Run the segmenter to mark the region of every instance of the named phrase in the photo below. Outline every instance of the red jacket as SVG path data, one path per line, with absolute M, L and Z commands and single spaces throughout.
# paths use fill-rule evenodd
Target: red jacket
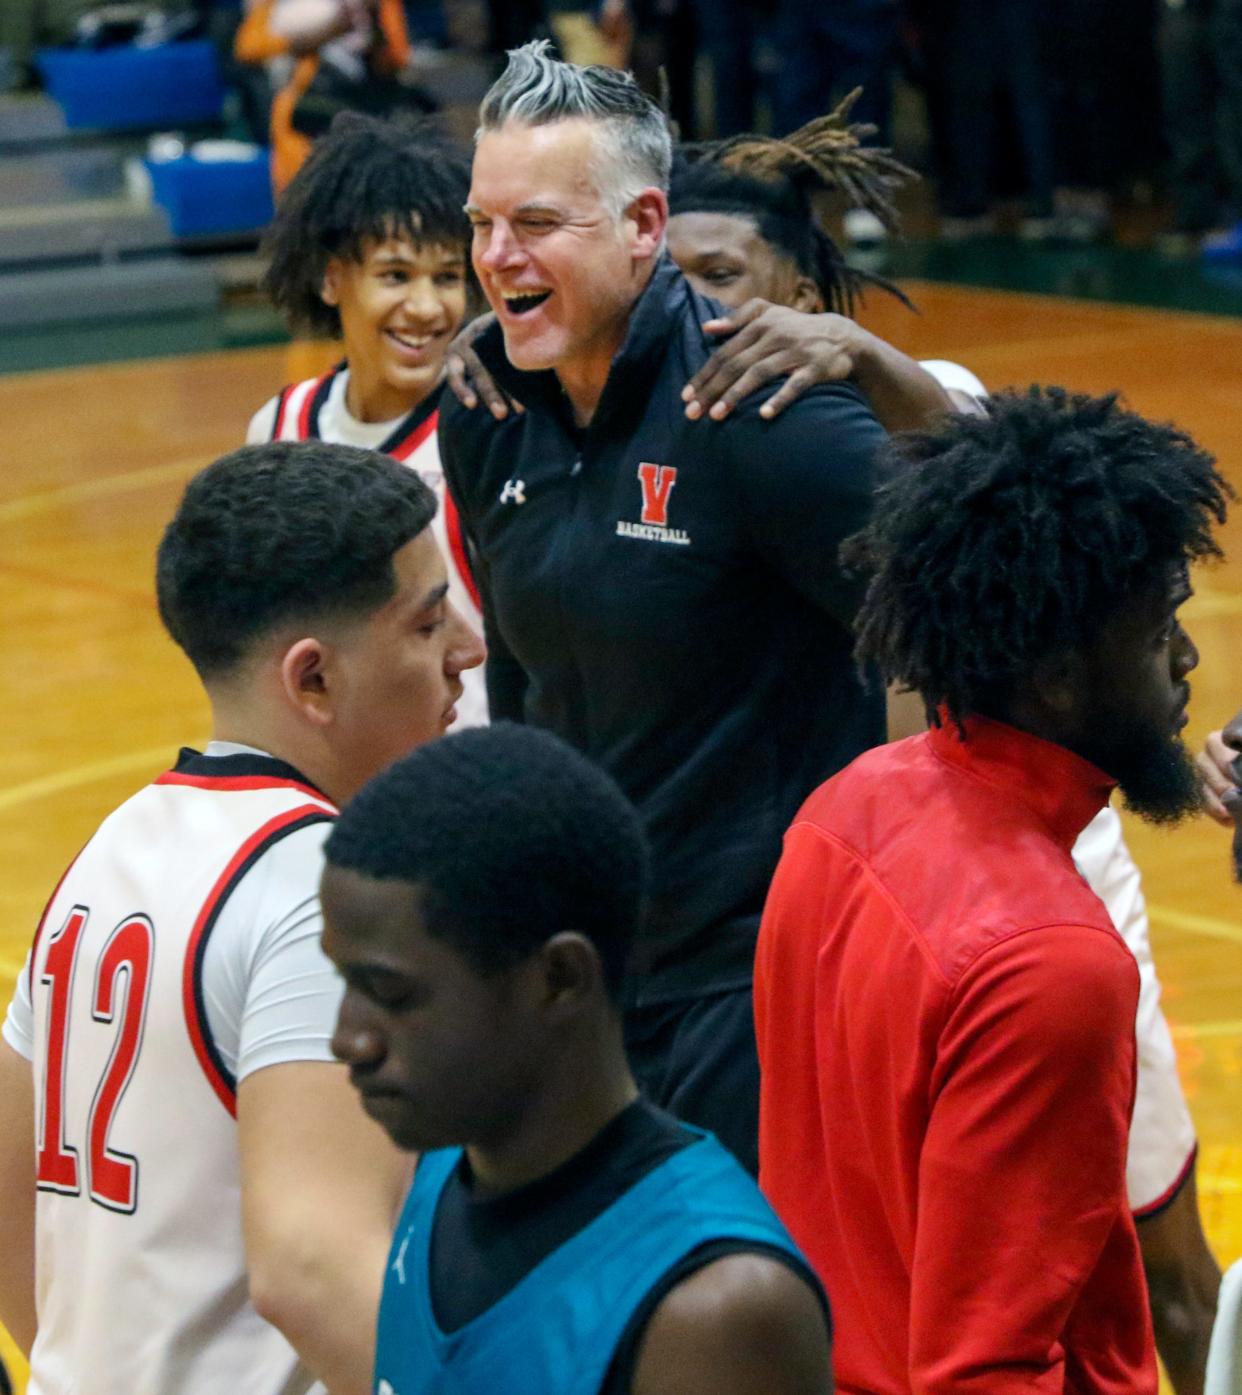
M 756 972 L 756 1022 L 761 1062 L 761 1185 L 828 1288 L 836 1319 L 835 1362 L 839 1390 L 894 1395 L 906 1392 L 1155 1392 L 1157 1381 L 1143 1270 L 1125 1189 L 1125 1160 L 1135 1072 L 1136 963 L 1070 860 L 1072 842 L 1109 797 L 1109 778 L 1067 750 L 994 722 L 969 718 L 965 743 L 952 724 L 866 754 L 815 792 L 790 828 L 761 927 Z

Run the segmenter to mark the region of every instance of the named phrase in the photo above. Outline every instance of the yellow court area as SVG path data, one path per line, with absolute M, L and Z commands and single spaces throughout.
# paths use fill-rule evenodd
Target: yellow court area
M 5 467 L 0 477 L 0 613 L 4 616 L 0 701 L 8 726 L 0 754 L 0 1004 L 6 1004 L 45 898 L 101 816 L 174 759 L 178 745 L 205 741 L 209 714 L 191 670 L 159 627 L 152 584 L 154 546 L 188 476 L 242 439 L 249 415 L 278 388 L 331 362 L 331 345 L 299 345 L 0 378 L 0 419 L 5 423 Z M 1093 392 L 1122 387 L 1134 409 L 1181 424 L 1217 455 L 1242 492 L 1242 414 L 1239 407 L 1242 321 L 920 284 L 909 288 L 923 311 L 919 318 L 877 296 L 865 323 L 916 356 L 954 359 L 974 369 L 990 389 L 1042 380 Z M 1155 950 L 1184 1080 L 1201 1139 L 1200 1190 L 1208 1233 L 1223 1265 L 1242 1255 L 1242 889 L 1230 882 L 1228 837 L 1201 819 L 1171 833 L 1129 824 L 1132 849 L 1145 874 Z M 1223 536 L 1230 560 L 1200 575 L 1184 616 L 1202 654 L 1186 737 L 1194 745 L 1242 706 L 1242 670 L 1233 658 L 1242 646 L 1242 505 Z

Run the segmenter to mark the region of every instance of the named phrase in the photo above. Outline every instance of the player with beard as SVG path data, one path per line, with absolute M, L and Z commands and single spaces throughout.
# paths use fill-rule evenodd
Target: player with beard
M 907 388 L 915 365 L 849 317 L 868 280 L 846 263 L 815 215 L 814 196 L 839 190 L 895 228 L 897 218 L 888 189 L 902 174 L 883 150 L 859 144 L 867 129 L 847 124 L 848 100 L 837 111 L 782 139 L 754 134 L 682 149 L 670 184 L 669 250 L 695 288 L 734 310 L 732 318 L 714 322 L 721 331 L 737 329 L 687 386 L 688 414 L 721 419 L 750 394 L 785 374 L 760 414 L 774 415 L 812 384 L 849 374 L 890 430 L 918 425 L 907 414 L 917 400 Z M 1180 1082 L 1173 1040 L 1163 1011 L 1140 874 L 1125 841 L 1120 817 L 1110 803 L 1088 825 L 1073 847 L 1076 865 L 1105 905 L 1140 967 L 1140 992 L 1137 1018 L 1138 1082 L 1130 1133 L 1127 1184 L 1142 1249 L 1158 1349 L 1178 1395 L 1201 1393 L 1221 1274 L 1202 1229 L 1197 1194 L 1195 1129 Z M 935 375 L 960 409 L 980 411 L 987 391 L 965 368 L 942 360 L 920 366 Z M 910 735 L 927 725 L 918 694 L 889 693 L 889 735 Z
M 1047 1389 L 1156 1391 L 1156 1372 L 1141 1260 L 1125 1186 L 1127 1131 L 1134 1091 L 1137 970 L 1105 910 L 1074 869 L 1071 846 L 1116 785 L 1134 813 L 1168 824 L 1199 808 L 1195 769 L 1179 738 L 1197 654 L 1175 612 L 1189 596 L 1188 563 L 1219 554 L 1211 523 L 1223 521 L 1229 490 L 1209 458 L 1175 428 L 1148 423 L 1105 399 L 1037 389 L 993 399 L 990 418 L 958 417 L 899 446 L 905 462 L 879 494 L 872 522 L 846 553 L 873 574 L 857 626 L 860 658 L 920 694 L 940 716 L 930 732 L 869 752 L 814 793 L 792 825 L 764 914 L 756 968 L 756 1022 L 761 1062 L 761 1182 L 834 1299 L 838 1389 L 877 1392 Z

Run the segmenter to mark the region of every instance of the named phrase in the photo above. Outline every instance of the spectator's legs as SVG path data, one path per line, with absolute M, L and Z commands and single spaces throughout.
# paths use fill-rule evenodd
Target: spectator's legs
M 695 140 L 698 129 L 695 98 L 695 69 L 697 30 L 691 0 L 635 0 L 632 7 L 635 39 L 631 63 L 635 76 L 645 91 L 656 93 L 659 89 L 658 73 L 662 67 L 668 80 L 669 113 L 683 140 Z
M 1158 36 L 1165 130 L 1171 154 L 1170 168 L 1176 227 L 1181 232 L 1200 233 L 1215 226 L 1219 215 L 1218 188 L 1220 168 L 1216 143 L 1214 69 L 1208 41 L 1208 17 L 1203 4 L 1192 2 L 1184 6 L 1163 5 Z
M 696 20 L 702 48 L 708 55 L 712 69 L 716 136 L 721 137 L 753 130 L 755 126 L 755 107 L 758 88 L 755 66 L 755 26 L 749 0 L 694 0 Z
M 30 65 L 37 41 L 39 0 L 4 0 L 0 5 L 0 46 L 9 50 L 21 77 Z
M 403 0 L 409 34 L 413 43 L 428 45 L 438 48 L 447 48 L 449 41 L 448 23 L 443 0 Z
M 1225 187 L 1225 211 L 1227 219 L 1234 222 L 1242 219 L 1242 0 L 1215 0 L 1210 27 L 1211 46 L 1216 65 L 1218 110 L 1216 127 Z
M 1025 167 L 1026 202 L 1029 215 L 1037 219 L 1050 218 L 1053 212 L 1054 167 L 1051 120 L 1048 108 L 1046 70 L 1040 45 L 1039 0 L 1007 0 L 996 9 L 999 26 L 998 37 Z
M 266 67 L 255 64 L 238 62 L 234 57 L 234 40 L 243 15 L 240 5 L 216 4 L 208 11 L 207 33 L 216 49 L 223 81 L 238 93 L 241 118 L 250 140 L 259 145 L 268 145 L 270 141 L 270 117 L 273 94 Z
M 543 28 L 546 21 L 545 10 L 542 0 L 487 0 L 488 32 L 488 49 L 498 56 L 536 36 Z
M 989 203 L 989 180 L 995 136 L 995 103 L 998 30 L 993 19 L 995 7 L 985 0 L 947 0 L 940 9 L 943 25 L 945 65 L 945 89 L 944 93 L 946 170 L 940 197 L 942 212 L 953 218 L 974 219 L 986 214 Z
M 853 119 L 877 126 L 879 143 L 888 144 L 891 124 L 892 69 L 896 53 L 898 10 L 893 0 L 852 0 L 848 3 L 827 3 L 823 0 L 783 0 L 778 15 L 779 48 L 783 58 L 781 77 L 775 96 L 777 129 L 786 133 L 825 113 L 856 86 L 864 90 L 852 114 Z

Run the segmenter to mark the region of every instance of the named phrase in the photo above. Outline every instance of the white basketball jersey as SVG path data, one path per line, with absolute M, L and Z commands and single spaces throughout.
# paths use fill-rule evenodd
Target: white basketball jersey
M 295 1395 L 313 1384 L 288 1342 L 250 1306 L 242 1237 L 235 1083 L 212 1040 L 200 974 L 214 925 L 235 886 L 266 850 L 294 831 L 334 816 L 332 803 L 286 768 L 271 762 L 267 773 L 221 778 L 169 771 L 109 816 L 66 873 L 47 907 L 30 957 L 38 1177 L 36 1248 L 38 1332 L 31 1358 L 31 1395 Z
M 321 376 L 286 387 L 276 398 L 270 428 L 270 440 L 322 439 L 330 442 L 362 446 L 384 452 L 415 470 L 436 495 L 439 506 L 431 528 L 449 567 L 449 600 L 477 633 L 482 633 L 481 602 L 471 571 L 458 513 L 445 483 L 436 436 L 438 416 L 434 394 L 398 422 L 381 440 L 350 416 L 344 402 L 349 369 L 342 365 Z M 488 713 L 483 666 L 461 673 L 464 693 L 458 704 L 458 728 L 488 724 Z

